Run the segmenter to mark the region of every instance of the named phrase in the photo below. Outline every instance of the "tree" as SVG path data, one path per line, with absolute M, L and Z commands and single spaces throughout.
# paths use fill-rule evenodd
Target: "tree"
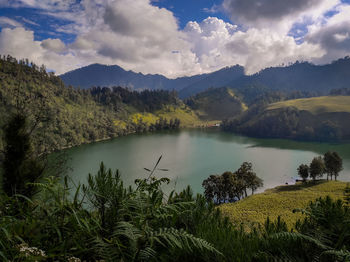
M 331 152 L 329 151 L 325 153 L 324 158 L 325 168 L 327 175 L 327 181 L 329 174 L 331 177 L 331 181 L 334 175 L 335 179 L 336 180 L 339 173 L 343 168 L 342 158 L 341 158 L 337 152 Z
M 4 153 L 2 190 L 9 196 L 13 196 L 15 194 L 21 194 L 30 197 L 35 193 L 33 183 L 37 181 L 42 175 L 45 167 L 43 162 L 34 152 L 30 138 L 31 134 L 30 130 L 28 130 L 27 121 L 27 117 L 24 115 L 16 112 L 10 119 L 4 130 L 4 142 L 5 146 Z
M 298 174 L 303 180 L 303 182 L 307 182 L 306 181 L 309 175 L 309 169 L 308 165 L 304 164 L 301 164 L 298 168 Z
M 254 194 L 255 190 L 256 190 L 260 187 L 263 187 L 263 180 L 255 175 L 254 175 L 253 179 L 250 185 L 250 189 L 252 190 L 252 195 Z
M 325 165 L 323 160 L 322 157 L 318 156 L 319 157 L 314 157 L 311 163 L 309 168 L 310 176 L 315 182 L 316 178 L 321 177 L 325 172 Z
M 244 188 L 245 198 L 247 195 L 247 189 L 251 189 L 253 194 L 256 189 L 263 186 L 263 182 L 262 179 L 258 178 L 253 170 L 252 165 L 252 163 L 246 162 L 245 161 L 235 173 L 237 175 L 238 179 L 242 180 L 244 184 Z
M 213 201 L 217 203 L 220 203 L 236 201 L 248 195 L 247 189 L 251 189 L 253 194 L 256 189 L 263 186 L 263 180 L 256 176 L 252 169 L 252 164 L 245 161 L 237 171 L 233 173 L 229 171 L 224 172 L 222 175 L 211 175 L 207 179 L 203 181 L 202 185 L 204 188 L 204 195 L 208 201 Z

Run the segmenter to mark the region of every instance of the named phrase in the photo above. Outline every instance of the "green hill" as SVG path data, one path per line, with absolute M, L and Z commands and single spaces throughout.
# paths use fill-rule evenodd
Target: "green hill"
M 290 228 L 302 215 L 299 213 L 292 213 L 293 209 L 301 208 L 305 208 L 311 200 L 313 201 L 320 197 L 324 197 L 328 195 L 335 199 L 343 199 L 345 193 L 343 193 L 347 183 L 338 181 L 320 181 L 314 185 L 311 181 L 308 185 L 301 184 L 285 186 L 281 186 L 267 190 L 263 193 L 252 195 L 236 203 L 224 204 L 219 207 L 223 212 L 227 216 L 234 222 L 248 226 L 255 223 L 263 224 L 268 216 L 271 220 L 275 220 L 279 215 L 285 221 Z
M 191 108 L 197 112 L 201 119 L 208 120 L 221 120 L 229 117 L 236 116 L 240 114 L 248 108 L 235 93 L 233 89 L 225 87 L 222 88 L 211 88 L 188 99 L 186 102 Z
M 272 110 L 282 108 L 290 107 L 294 107 L 301 111 L 304 110 L 312 113 L 313 114 L 318 114 L 336 112 L 345 112 L 350 113 L 350 96 L 322 96 L 320 97 L 308 98 L 302 99 L 298 99 L 290 100 L 274 103 L 268 106 L 266 110 Z
M 237 118 L 223 123 L 223 129 L 229 131 L 240 133 L 245 135 L 257 137 L 280 138 L 284 138 L 319 141 L 337 141 L 350 139 L 350 96 L 325 96 L 301 99 L 288 100 L 271 104 L 259 109 L 251 110 Z
M 39 67 L 26 60 L 17 60 L 10 56 L 0 58 L 0 127 L 4 126 L 10 113 L 21 109 L 28 117 L 33 126 L 38 118 L 42 120 L 36 129 L 41 128 L 40 136 L 33 133 L 33 139 L 41 148 L 46 144 L 50 145 L 50 149 L 57 149 L 110 138 L 135 132 L 142 132 L 157 129 L 171 129 L 175 127 L 175 118 L 179 119 L 182 126 L 200 125 L 200 121 L 195 113 L 176 97 L 176 93 L 165 91 L 150 91 L 136 92 L 121 88 L 98 88 L 83 90 L 65 86 L 61 79 L 52 73 L 47 73 L 44 66 Z M 134 120 L 134 114 L 152 114 L 152 122 Z

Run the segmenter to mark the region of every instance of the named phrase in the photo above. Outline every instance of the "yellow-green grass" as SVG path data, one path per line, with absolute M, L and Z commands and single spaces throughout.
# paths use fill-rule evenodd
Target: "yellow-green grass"
M 248 228 L 253 224 L 263 224 L 268 216 L 274 221 L 280 215 L 283 220 L 287 223 L 288 228 L 292 229 L 297 219 L 302 217 L 302 213 L 292 213 L 293 209 L 303 208 L 307 207 L 308 203 L 320 197 L 324 197 L 328 195 L 335 199 L 344 199 L 344 190 L 347 184 L 348 183 L 337 181 L 320 181 L 315 184 L 312 181 L 307 184 L 301 184 L 281 186 L 267 190 L 263 193 L 255 194 L 235 203 L 224 204 L 219 207 L 225 215 L 229 217 L 235 224 L 242 224 Z
M 346 112 L 350 113 L 350 96 L 324 96 L 320 97 L 308 98 L 302 99 L 298 99 L 290 100 L 274 103 L 268 106 L 267 110 L 271 110 L 286 107 L 295 107 L 299 110 L 303 110 L 311 112 L 312 114 L 316 114 L 332 112 Z
M 127 123 L 125 121 L 121 120 L 114 120 L 114 125 L 122 130 L 125 129 L 126 129 L 127 125 Z
M 154 113 L 159 117 L 162 117 L 167 119 L 168 120 L 178 118 L 180 121 L 181 127 L 198 127 L 206 123 L 199 119 L 199 118 L 196 113 L 194 113 L 191 109 L 186 106 L 177 107 L 171 106 L 167 106 L 162 109 Z
M 160 119 L 160 117 L 167 119 L 169 121 L 176 118 L 180 119 L 181 127 L 195 127 L 206 126 L 207 122 L 200 120 L 197 114 L 192 111 L 191 109 L 184 105 L 180 106 L 166 106 L 160 110 L 153 113 L 143 112 L 145 113 L 139 112 L 132 111 L 127 119 L 115 119 L 114 124 L 121 129 L 125 129 L 127 125 L 127 122 L 132 122 L 136 124 L 141 122 L 145 123 L 149 125 L 156 123 L 156 121 Z M 127 110 L 131 111 L 132 107 Z M 218 121 L 214 122 L 217 123 Z
M 154 115 L 155 114 L 147 113 L 135 113 L 130 116 L 131 121 L 136 124 L 140 123 L 141 122 L 148 124 L 152 124 L 156 123 L 156 122 L 159 118 Z

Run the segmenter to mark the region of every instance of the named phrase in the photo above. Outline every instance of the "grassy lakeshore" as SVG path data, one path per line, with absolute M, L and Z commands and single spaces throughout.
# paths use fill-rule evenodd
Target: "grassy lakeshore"
M 310 181 L 306 184 L 299 183 L 295 185 L 286 185 L 267 190 L 263 193 L 255 194 L 235 203 L 224 204 L 219 207 L 225 215 L 237 224 L 243 224 L 247 226 L 258 223 L 263 224 L 266 218 L 269 217 L 274 220 L 280 215 L 282 219 L 286 222 L 289 228 L 291 228 L 297 219 L 303 216 L 299 213 L 292 213 L 293 209 L 300 208 L 305 208 L 310 201 L 314 201 L 316 198 L 323 197 L 328 195 L 335 199 L 344 199 L 344 190 L 347 184 L 346 182 L 336 181 L 317 181 L 316 184 Z

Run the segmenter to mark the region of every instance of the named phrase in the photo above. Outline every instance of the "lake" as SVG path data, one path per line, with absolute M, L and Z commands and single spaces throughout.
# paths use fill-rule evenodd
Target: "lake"
M 314 156 L 323 154 L 329 150 L 337 151 L 343 159 L 344 169 L 340 174 L 339 179 L 345 181 L 350 181 L 350 144 L 340 144 L 301 142 L 277 139 L 258 139 L 239 136 L 214 130 L 183 130 L 179 131 L 135 135 L 131 135 L 97 143 L 88 144 L 66 150 L 69 159 L 68 164 L 72 169 L 70 175 L 73 181 L 86 183 L 88 174 L 95 174 L 99 168 L 99 164 L 102 160 L 107 167 L 119 170 L 125 184 L 129 185 L 133 183 L 136 178 L 147 178 L 147 173 L 144 168 L 151 169 L 161 155 L 163 156 L 158 167 L 170 170 L 156 172 L 156 177 L 167 177 L 171 179 L 171 183 L 166 187 L 167 191 L 174 189 L 180 191 L 190 184 L 195 192 L 202 192 L 202 181 L 212 174 L 220 174 L 226 171 L 236 171 L 244 161 L 252 162 L 254 171 L 264 180 L 264 187 L 260 191 L 287 183 L 293 177 L 297 176 L 297 167 L 303 163 L 309 164 Z

